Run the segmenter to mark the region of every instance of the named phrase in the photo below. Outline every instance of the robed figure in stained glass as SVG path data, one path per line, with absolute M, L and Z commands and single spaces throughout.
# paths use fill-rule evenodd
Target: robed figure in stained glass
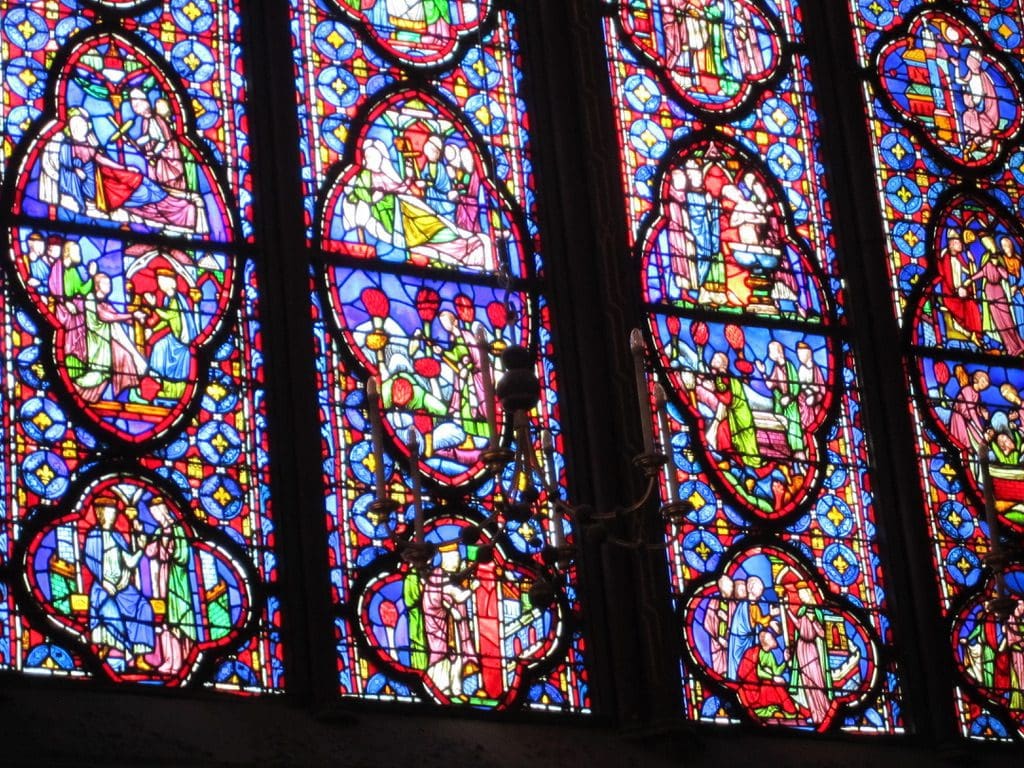
M 473 636 L 470 612 L 475 589 L 480 587 L 478 580 L 466 586 L 453 582 L 453 576 L 459 569 L 460 561 L 457 545 L 453 544 L 441 552 L 441 566 L 428 574 L 424 584 L 421 603 L 428 653 L 428 672 L 440 689 L 457 697 L 463 694 L 463 679 L 467 672 L 479 670 L 479 660 Z
M 100 648 L 100 655 L 105 656 L 116 649 L 136 667 L 143 670 L 151 668 L 143 657 L 155 648 L 154 619 L 152 606 L 136 585 L 138 565 L 145 551 L 136 545 L 141 526 L 133 522 L 132 543 L 114 526 L 121 512 L 119 502 L 114 496 L 103 496 L 95 499 L 94 506 L 98 522 L 88 534 L 85 543 L 85 564 L 95 579 L 89 594 L 89 620 L 92 642 Z
M 1010 355 L 1024 355 L 1024 343 L 1014 315 L 1015 305 L 1020 304 L 1015 300 L 1020 296 L 1021 259 L 1016 255 L 1012 238 L 1005 236 L 1001 237 L 998 247 L 992 235 L 986 235 L 981 238 L 984 249 L 978 269 L 970 276 L 981 298 L 982 320 L 982 330 L 992 339 L 1000 343 Z
M 787 688 L 785 675 L 790 657 L 789 649 L 784 650 L 781 659 L 776 655 L 779 644 L 777 636 L 770 629 L 764 629 L 757 633 L 755 644 L 745 651 L 740 661 L 736 675 L 740 683 L 737 695 L 742 704 L 752 710 L 757 717 L 767 719 L 797 719 L 801 713 Z
M 65 364 L 73 381 L 84 375 L 87 356 L 85 322 L 85 298 L 93 289 L 93 278 L 82 271 L 81 249 L 77 241 L 70 239 L 62 243 L 58 238 L 59 259 L 52 263 L 49 275 L 45 282 L 37 283 L 37 287 L 49 293 L 49 302 L 59 326 L 63 331 L 64 342 L 63 347 Z
M 144 551 L 149 560 L 153 600 L 162 603 L 164 622 L 157 628 L 159 655 L 157 671 L 174 674 L 181 669 L 197 638 L 197 630 L 191 569 L 192 554 L 188 537 L 181 523 L 174 518 L 162 497 L 156 496 L 149 501 L 149 510 L 158 526 L 147 538 Z
M 118 397 L 127 390 L 138 385 L 148 366 L 146 359 L 136 348 L 126 325 L 145 316 L 141 312 L 131 313 L 118 311 L 108 299 L 111 292 L 111 280 L 107 274 L 98 271 L 93 278 L 93 290 L 84 303 L 85 331 L 85 357 L 82 374 L 73 380 L 74 386 L 85 402 L 92 403 L 99 401 L 109 383 L 114 398 Z
M 772 368 L 765 378 L 765 384 L 772 392 L 773 413 L 785 423 L 786 441 L 795 458 L 804 458 L 806 445 L 803 425 L 801 419 L 801 405 L 800 394 L 802 394 L 797 366 L 787 359 L 783 345 L 779 342 L 772 340 L 767 349 Z M 755 366 L 764 374 L 767 370 L 763 361 L 757 361 Z
M 833 707 L 828 694 L 832 687 L 829 657 L 826 643 L 823 611 L 818 606 L 807 583 L 801 582 L 795 586 L 800 603 L 791 616 L 795 629 L 795 662 L 790 683 L 809 711 L 814 723 L 823 723 Z
M 153 179 L 167 188 L 175 190 L 196 190 L 197 179 L 194 165 L 185 161 L 178 138 L 174 132 L 172 111 L 167 99 L 159 96 L 151 105 L 148 95 L 140 89 L 133 89 L 129 94 L 131 107 L 137 117 L 138 135 L 134 142 L 146 159 Z
M 740 460 L 752 467 L 760 467 L 761 459 L 758 447 L 753 414 L 747 392 L 740 377 L 730 373 L 728 356 L 723 352 L 716 352 L 709 363 L 710 375 L 702 380 L 701 385 L 710 390 L 717 401 L 714 416 L 709 427 L 709 436 L 714 435 L 714 447 L 724 453 L 737 453 Z
M 145 335 L 150 368 L 161 379 L 161 386 L 157 396 L 176 398 L 182 394 L 192 369 L 192 358 L 190 345 L 197 335 L 196 321 L 186 293 L 179 289 L 179 273 L 169 266 L 162 266 L 155 269 L 156 291 L 145 294 L 144 301 L 149 313 Z
M 1009 653 L 1010 677 L 1010 686 L 1011 690 L 1008 703 L 1011 709 L 1024 712 L 1024 600 L 1018 600 L 1014 609 L 1007 621 L 1005 633 L 1006 644 Z
M 877 71 L 882 80 L 882 96 L 890 102 L 897 120 L 920 129 L 925 140 L 934 144 L 954 162 L 964 165 L 985 165 L 996 159 L 1007 139 L 1016 137 L 1021 125 L 1020 88 L 1011 66 L 989 52 L 989 43 L 957 13 L 928 9 L 922 11 L 905 27 L 899 27 L 874 54 Z

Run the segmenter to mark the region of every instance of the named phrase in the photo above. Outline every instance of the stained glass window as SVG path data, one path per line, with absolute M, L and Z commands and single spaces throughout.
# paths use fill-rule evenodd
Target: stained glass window
M 244 76 L 235 3 L 203 0 L 4 0 L 0 3 L 5 277 L 0 293 L 0 347 L 4 448 L 0 462 L 0 562 L 0 666 L 44 675 L 90 677 L 168 686 L 202 685 L 242 692 L 275 691 L 284 688 L 268 473 L 248 156 Z
M 531 599 L 531 586 L 552 576 L 542 556 L 546 545 L 575 538 L 569 525 L 552 512 L 550 495 L 539 500 L 550 510 L 540 521 L 494 517 L 499 493 L 481 455 L 493 442 L 510 445 L 512 426 L 486 392 L 483 356 L 517 345 L 529 349 L 541 386 L 541 400 L 530 419 L 552 436 L 547 471 L 559 487 L 564 479 L 559 403 L 529 147 L 530 113 L 520 94 L 520 57 L 515 16 L 498 3 L 455 0 L 405 3 L 291 0 L 299 104 L 308 244 L 311 248 L 325 508 L 337 636 L 338 689 L 342 695 L 500 710 L 518 705 L 533 709 L 580 712 L 590 709 L 583 636 L 576 625 L 575 569 L 563 576 L 550 606 Z M 413 567 L 398 554 L 415 533 L 413 502 L 418 483 L 427 496 L 423 536 L 436 550 L 426 568 Z M 366 382 L 379 381 L 384 443 L 381 468 L 373 450 Z M 384 515 L 372 504 L 381 490 L 400 507 Z M 497 407 L 495 435 L 486 411 Z M 529 438 L 542 449 L 539 429 Z M 495 357 L 495 376 L 504 371 Z
M 607 0 L 605 35 L 630 237 L 656 380 L 669 392 L 670 481 L 662 491 L 680 499 L 686 514 L 679 524 L 667 523 L 670 580 L 678 613 L 685 715 L 693 720 L 748 723 L 808 730 L 891 734 L 905 728 L 875 524 L 871 458 L 863 433 L 860 392 L 846 309 L 849 300 L 832 234 L 811 69 L 804 51 L 800 6 L 794 0 Z
M 1019 58 L 1024 5 L 1016 0 L 948 4 L 940 9 L 924 2 L 850 3 L 874 156 L 874 173 L 884 232 L 892 301 L 901 332 L 925 516 L 945 635 L 943 642 L 956 670 L 954 702 L 963 736 L 1002 740 L 1024 733 L 1024 575 L 1019 564 L 1009 566 L 1001 593 L 1011 601 L 1006 617 L 991 608 L 998 582 L 986 564 L 994 538 L 1020 544 L 1024 530 L 1021 409 L 1024 297 L 1021 261 L 1024 245 L 1020 219 L 1024 197 L 1024 150 L 1021 146 L 1023 70 Z M 983 465 L 990 463 L 995 519 L 985 517 Z

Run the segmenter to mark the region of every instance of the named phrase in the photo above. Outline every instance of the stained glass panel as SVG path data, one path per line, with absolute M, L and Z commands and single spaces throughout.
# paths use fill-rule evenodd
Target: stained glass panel
M 787 0 L 607 0 L 605 34 L 628 217 L 656 378 L 668 392 L 669 467 L 685 514 L 680 524 L 666 523 L 670 577 L 678 612 L 686 717 L 709 722 L 746 722 L 807 730 L 894 734 L 904 727 L 875 523 L 871 465 L 861 420 L 860 394 L 845 309 L 848 299 L 831 231 L 810 66 L 803 52 L 800 6 Z
M 1006 618 L 990 609 L 998 587 L 986 562 L 994 535 L 1019 544 L 1024 538 L 1022 490 L 1020 390 L 1024 385 L 1021 257 L 1024 241 L 1019 219 L 1024 201 L 1023 151 L 1020 144 L 1022 67 L 1018 56 L 1024 7 L 1018 0 L 958 3 L 940 10 L 924 2 L 851 3 L 863 80 L 894 311 L 901 326 L 924 505 L 939 598 L 957 677 L 952 701 L 963 735 L 983 739 L 1007 739 L 1024 734 L 1024 591 L 1018 565 L 1006 572 L 1004 595 L 1013 602 Z M 991 463 L 995 520 L 985 518 L 982 462 Z
M 501 498 L 482 456 L 494 440 L 508 444 L 513 432 L 499 402 L 493 402 L 497 435 L 492 433 L 482 355 L 519 345 L 528 349 L 541 385 L 541 401 L 531 415 L 534 426 L 549 429 L 554 447 L 546 471 L 559 489 L 564 481 L 560 411 L 529 153 L 529 112 L 520 95 L 521 76 L 515 17 L 498 4 L 470 2 L 345 3 L 292 0 L 292 14 L 308 241 L 311 246 L 326 519 L 336 619 L 339 693 L 350 696 L 496 709 L 518 707 L 583 713 L 592 707 L 584 662 L 586 642 L 576 619 L 575 567 L 559 577 L 554 602 L 536 605 L 532 585 L 552 579 L 544 547 L 575 537 L 569 525 L 552 512 L 550 493 L 541 493 L 545 514 L 519 523 L 507 517 L 480 531 Z M 428 498 L 422 537 L 435 551 L 426 568 L 415 568 L 399 556 L 414 534 L 414 484 L 421 483 Z M 365 382 L 380 382 L 382 467 L 373 448 Z M 384 484 L 383 493 L 399 505 L 397 512 L 383 515 L 375 502 L 375 487 Z M 539 431 L 529 439 L 542 449 Z M 495 358 L 495 377 L 505 370 Z
M 200 0 L 143 1 L 5 0 L 0 3 L 0 61 L 3 67 L 3 184 L 6 279 L 0 293 L 0 357 L 4 364 L 2 494 L 0 550 L 4 571 L 0 658 L 4 668 L 54 676 L 105 676 L 116 681 L 166 685 L 204 685 L 239 692 L 276 691 L 284 686 L 273 523 L 270 508 L 257 279 L 251 254 L 252 220 L 246 120 L 238 19 L 234 5 Z

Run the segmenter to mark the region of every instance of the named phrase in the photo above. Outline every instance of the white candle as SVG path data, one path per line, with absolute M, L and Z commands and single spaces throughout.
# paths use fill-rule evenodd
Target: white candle
M 647 385 L 645 366 L 645 347 L 640 329 L 632 329 L 629 338 L 630 348 L 633 356 L 635 380 L 644 444 L 644 454 L 654 454 L 653 427 Z
M 495 387 L 491 363 L 490 348 L 484 327 L 478 327 L 476 331 L 476 343 L 480 360 L 481 374 L 484 392 L 485 407 L 489 438 L 488 448 L 492 450 L 496 449 L 498 442 L 495 394 Z
M 375 377 L 370 377 L 367 382 L 365 390 L 371 426 L 372 449 L 373 453 L 376 491 L 376 499 L 382 502 L 385 498 L 385 482 L 383 452 L 383 433 L 381 421 L 378 383 Z
M 563 515 L 558 495 L 557 470 L 554 458 L 554 445 L 553 438 L 549 430 L 545 428 L 541 432 L 541 438 L 542 450 L 545 457 L 545 472 L 548 491 L 548 500 L 552 507 L 552 522 L 554 545 L 558 549 L 566 544 L 563 527 Z
M 676 473 L 667 409 L 667 397 L 664 389 L 659 382 L 654 389 L 655 400 L 659 421 L 659 428 L 663 450 L 667 460 L 665 469 L 668 489 L 668 503 L 678 501 L 678 478 Z
M 416 543 L 422 543 L 424 539 L 424 513 L 422 499 L 421 481 L 418 467 L 419 461 L 419 446 L 417 434 L 410 429 L 407 436 L 407 447 L 409 452 L 413 485 L 414 527 L 414 539 Z
M 545 428 L 541 430 L 541 437 L 542 449 L 546 455 L 553 455 L 554 447 L 553 438 L 549 429 Z

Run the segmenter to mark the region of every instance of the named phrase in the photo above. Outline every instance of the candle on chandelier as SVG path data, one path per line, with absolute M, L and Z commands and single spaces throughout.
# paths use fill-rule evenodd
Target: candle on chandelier
M 675 469 L 675 463 L 673 457 L 673 451 L 667 411 L 667 397 L 664 389 L 659 382 L 654 389 L 655 402 L 659 420 L 659 428 L 664 453 L 666 457 L 666 477 L 668 488 L 668 503 L 678 501 L 678 479 Z
M 985 443 L 976 451 L 979 460 L 983 494 L 985 518 L 989 531 L 990 552 L 998 557 L 1001 553 L 1002 545 L 1000 534 L 1000 523 L 997 512 L 994 486 L 991 471 L 991 460 L 989 455 L 990 443 Z M 997 581 L 1001 582 L 1001 573 L 997 573 Z
M 371 433 L 376 491 L 376 500 L 385 501 L 385 480 L 383 450 L 383 434 L 380 411 L 380 399 L 378 383 L 375 377 L 370 377 L 366 384 L 365 391 L 371 426 Z
M 635 328 L 630 332 L 629 339 L 630 349 L 633 357 L 635 381 L 638 399 L 645 454 L 654 454 L 653 426 L 648 395 L 645 365 L 645 346 L 640 329 Z
M 421 482 L 419 471 L 419 445 L 418 436 L 411 428 L 407 435 L 407 448 L 409 452 L 413 487 L 414 523 L 414 539 L 416 543 L 422 543 L 424 539 L 424 515 Z
M 483 383 L 485 406 L 489 437 L 488 450 L 496 450 L 498 442 L 495 391 L 495 387 L 491 362 L 490 347 L 484 327 L 478 327 L 475 334 L 476 341 L 480 362 L 482 383 Z
M 544 428 L 541 432 L 541 444 L 545 462 L 544 474 L 548 490 L 548 500 L 552 507 L 552 524 L 555 548 L 559 548 L 565 546 L 565 540 L 563 526 L 563 513 L 558 495 L 557 470 L 555 462 L 555 455 L 554 442 L 550 430 Z

